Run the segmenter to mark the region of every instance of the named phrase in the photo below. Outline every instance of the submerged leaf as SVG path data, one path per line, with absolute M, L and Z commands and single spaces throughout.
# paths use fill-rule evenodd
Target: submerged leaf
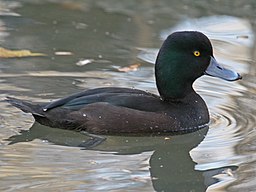
M 24 57 L 40 56 L 45 56 L 45 54 L 41 53 L 34 53 L 28 50 L 10 50 L 0 47 L 0 58 L 9 58 Z
M 60 4 L 63 8 L 71 10 L 83 11 L 88 9 L 89 8 L 85 5 L 87 4 L 76 2 L 63 2 Z

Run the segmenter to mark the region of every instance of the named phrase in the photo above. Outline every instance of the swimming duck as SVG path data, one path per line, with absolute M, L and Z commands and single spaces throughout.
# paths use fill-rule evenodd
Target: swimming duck
M 203 75 L 215 76 L 228 81 L 234 81 L 242 78 L 239 74 L 228 69 L 221 67 L 214 58 L 212 46 L 210 41 L 205 35 L 200 32 L 192 31 L 173 32 L 164 42 L 158 54 L 155 65 L 155 73 L 156 83 L 159 95 L 153 94 L 146 91 L 136 89 L 116 87 L 108 87 L 91 89 L 76 93 L 49 103 L 33 103 L 9 97 L 6 99 L 9 103 L 27 113 L 31 113 L 34 117 L 36 121 L 44 125 L 52 127 L 80 131 L 85 131 L 89 133 L 107 135 L 123 134 L 170 133 L 189 132 L 208 124 L 209 120 L 209 113 L 206 105 L 204 101 L 195 91 L 192 86 L 194 81 Z

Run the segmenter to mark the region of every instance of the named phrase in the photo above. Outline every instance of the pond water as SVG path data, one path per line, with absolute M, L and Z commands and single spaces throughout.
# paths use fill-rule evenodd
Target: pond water
M 35 123 L 30 114 L 26 114 L 4 102 L 0 102 L 0 191 L 116 191 L 201 191 L 256 191 L 256 157 L 255 152 L 256 146 L 255 105 L 256 82 L 255 71 L 256 50 L 254 45 L 256 13 L 256 4 L 255 0 L 241 1 L 235 0 L 210 2 L 201 0 L 190 2 L 183 0 L 143 1 L 97 0 L 76 1 L 66 0 L 22 0 L 18 1 L 0 0 L 0 47 L 11 50 L 25 50 L 46 54 L 41 57 L 0 58 L 0 101 L 9 96 L 35 101 L 49 101 L 85 89 L 106 86 L 114 86 L 133 87 L 157 93 L 154 77 L 153 64 L 156 53 L 166 35 L 176 30 L 199 30 L 208 35 L 214 45 L 214 53 L 218 61 L 242 74 L 243 79 L 236 82 L 229 82 L 209 77 L 201 77 L 194 85 L 196 90 L 205 100 L 210 110 L 211 120 L 209 127 L 189 134 L 159 137 L 136 137 L 108 136 L 106 141 L 92 150 L 83 150 L 77 146 L 87 138 L 82 134 L 75 132 L 50 128 Z

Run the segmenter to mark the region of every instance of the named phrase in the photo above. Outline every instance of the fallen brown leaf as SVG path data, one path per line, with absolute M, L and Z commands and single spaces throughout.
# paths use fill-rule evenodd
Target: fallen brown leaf
M 118 68 L 117 70 L 121 72 L 128 72 L 133 71 L 137 71 L 139 66 L 142 64 L 139 63 L 135 63 L 137 64 L 133 64 L 127 67 Z

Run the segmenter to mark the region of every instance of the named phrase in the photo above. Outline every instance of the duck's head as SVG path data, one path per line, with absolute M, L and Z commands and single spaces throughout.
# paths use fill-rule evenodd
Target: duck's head
M 225 80 L 232 81 L 236 80 L 241 79 L 241 76 L 237 73 L 230 70 L 222 67 L 218 64 L 213 55 L 213 51 L 211 43 L 209 39 L 205 35 L 200 32 L 192 31 L 182 31 L 173 33 L 165 40 L 158 54 L 155 67 L 156 79 L 157 86 L 162 99 L 167 100 L 177 100 L 181 99 L 190 94 L 193 90 L 192 85 L 194 81 L 198 78 L 203 75 L 208 75 L 218 77 Z

